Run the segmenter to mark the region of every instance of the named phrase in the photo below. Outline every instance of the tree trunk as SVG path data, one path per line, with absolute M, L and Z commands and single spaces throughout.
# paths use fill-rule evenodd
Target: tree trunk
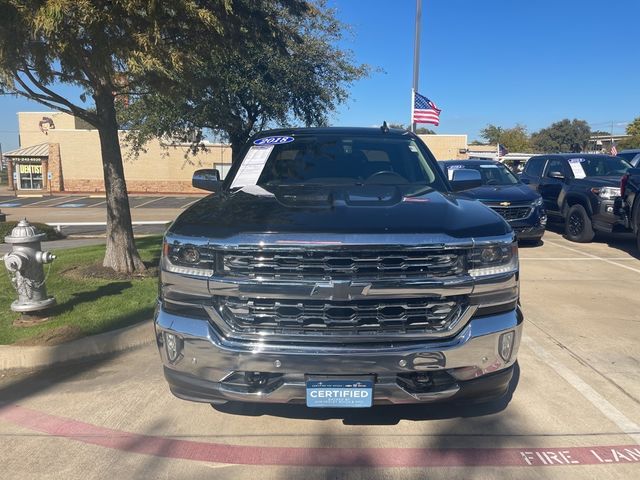
M 140 258 L 135 245 L 131 221 L 130 207 L 124 174 L 123 164 L 118 134 L 118 126 L 113 96 L 109 90 L 94 96 L 98 116 L 100 123 L 98 127 L 100 140 L 106 197 L 107 213 L 107 233 L 106 249 L 103 266 L 111 268 L 117 272 L 130 273 L 137 271 L 145 270 L 144 264 Z
M 242 141 L 238 139 L 231 138 L 232 160 L 232 164 L 234 164 L 242 159 L 239 158 L 240 153 L 245 142 Z

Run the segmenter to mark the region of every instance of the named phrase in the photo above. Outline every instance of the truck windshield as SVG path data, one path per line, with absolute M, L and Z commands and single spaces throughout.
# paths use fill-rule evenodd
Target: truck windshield
M 496 163 L 468 163 L 462 164 L 450 163 L 452 164 L 444 163 L 443 165 L 446 170 L 449 179 L 451 180 L 453 176 L 453 172 L 457 169 L 472 169 L 478 171 L 481 176 L 482 185 L 514 185 L 519 183 L 519 181 L 511 171 L 504 165 Z
M 578 157 L 574 159 L 569 159 L 569 163 L 576 177 L 606 176 L 623 175 L 631 166 L 628 162 L 618 157 L 599 156 L 597 157 L 586 157 L 582 158 Z M 581 176 L 580 168 L 585 173 Z M 576 168 L 578 169 L 578 173 L 575 172 Z
M 364 184 L 379 185 L 423 185 L 439 190 L 448 190 L 441 177 L 436 174 L 436 161 L 428 158 L 429 152 L 411 138 L 376 136 L 360 136 L 305 135 L 297 137 L 288 143 L 274 145 L 256 183 L 260 186 L 315 185 L 360 185 Z M 238 185 L 238 175 L 232 184 Z

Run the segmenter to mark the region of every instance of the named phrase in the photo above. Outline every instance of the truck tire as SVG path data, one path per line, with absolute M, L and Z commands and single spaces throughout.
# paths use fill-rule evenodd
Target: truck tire
M 579 243 L 587 243 L 592 241 L 595 235 L 592 226 L 591 219 L 583 206 L 579 204 L 575 204 L 568 209 L 565 218 L 565 237 L 571 241 Z

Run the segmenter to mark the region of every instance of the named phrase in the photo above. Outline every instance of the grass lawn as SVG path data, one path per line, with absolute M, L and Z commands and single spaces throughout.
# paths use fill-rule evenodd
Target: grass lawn
M 50 344 L 121 328 L 151 318 L 157 294 L 157 277 L 115 279 L 95 278 L 90 275 L 72 272 L 93 265 L 101 265 L 105 249 L 103 245 L 60 250 L 54 253 L 59 256 L 51 265 L 51 270 L 46 284 L 48 294 L 56 297 L 57 305 L 46 311 L 50 318 L 46 323 L 27 327 L 17 327 L 12 324 L 21 315 L 10 310 L 10 303 L 18 297 L 3 266 L 0 275 L 0 344 Z M 157 265 L 161 247 L 161 236 L 138 238 L 136 242 L 140 255 L 147 265 Z M 45 275 L 49 266 L 44 264 Z

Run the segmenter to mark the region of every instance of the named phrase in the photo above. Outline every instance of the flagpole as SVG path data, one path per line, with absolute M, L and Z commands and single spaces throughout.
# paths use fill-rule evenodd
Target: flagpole
M 412 99 L 411 122 L 411 131 L 415 133 L 416 129 L 416 123 L 414 122 L 413 113 L 415 94 L 419 89 L 418 82 L 419 84 L 419 65 L 420 43 L 421 16 L 422 14 L 422 0 L 416 0 L 415 32 L 414 47 L 414 63 L 413 80 Z

